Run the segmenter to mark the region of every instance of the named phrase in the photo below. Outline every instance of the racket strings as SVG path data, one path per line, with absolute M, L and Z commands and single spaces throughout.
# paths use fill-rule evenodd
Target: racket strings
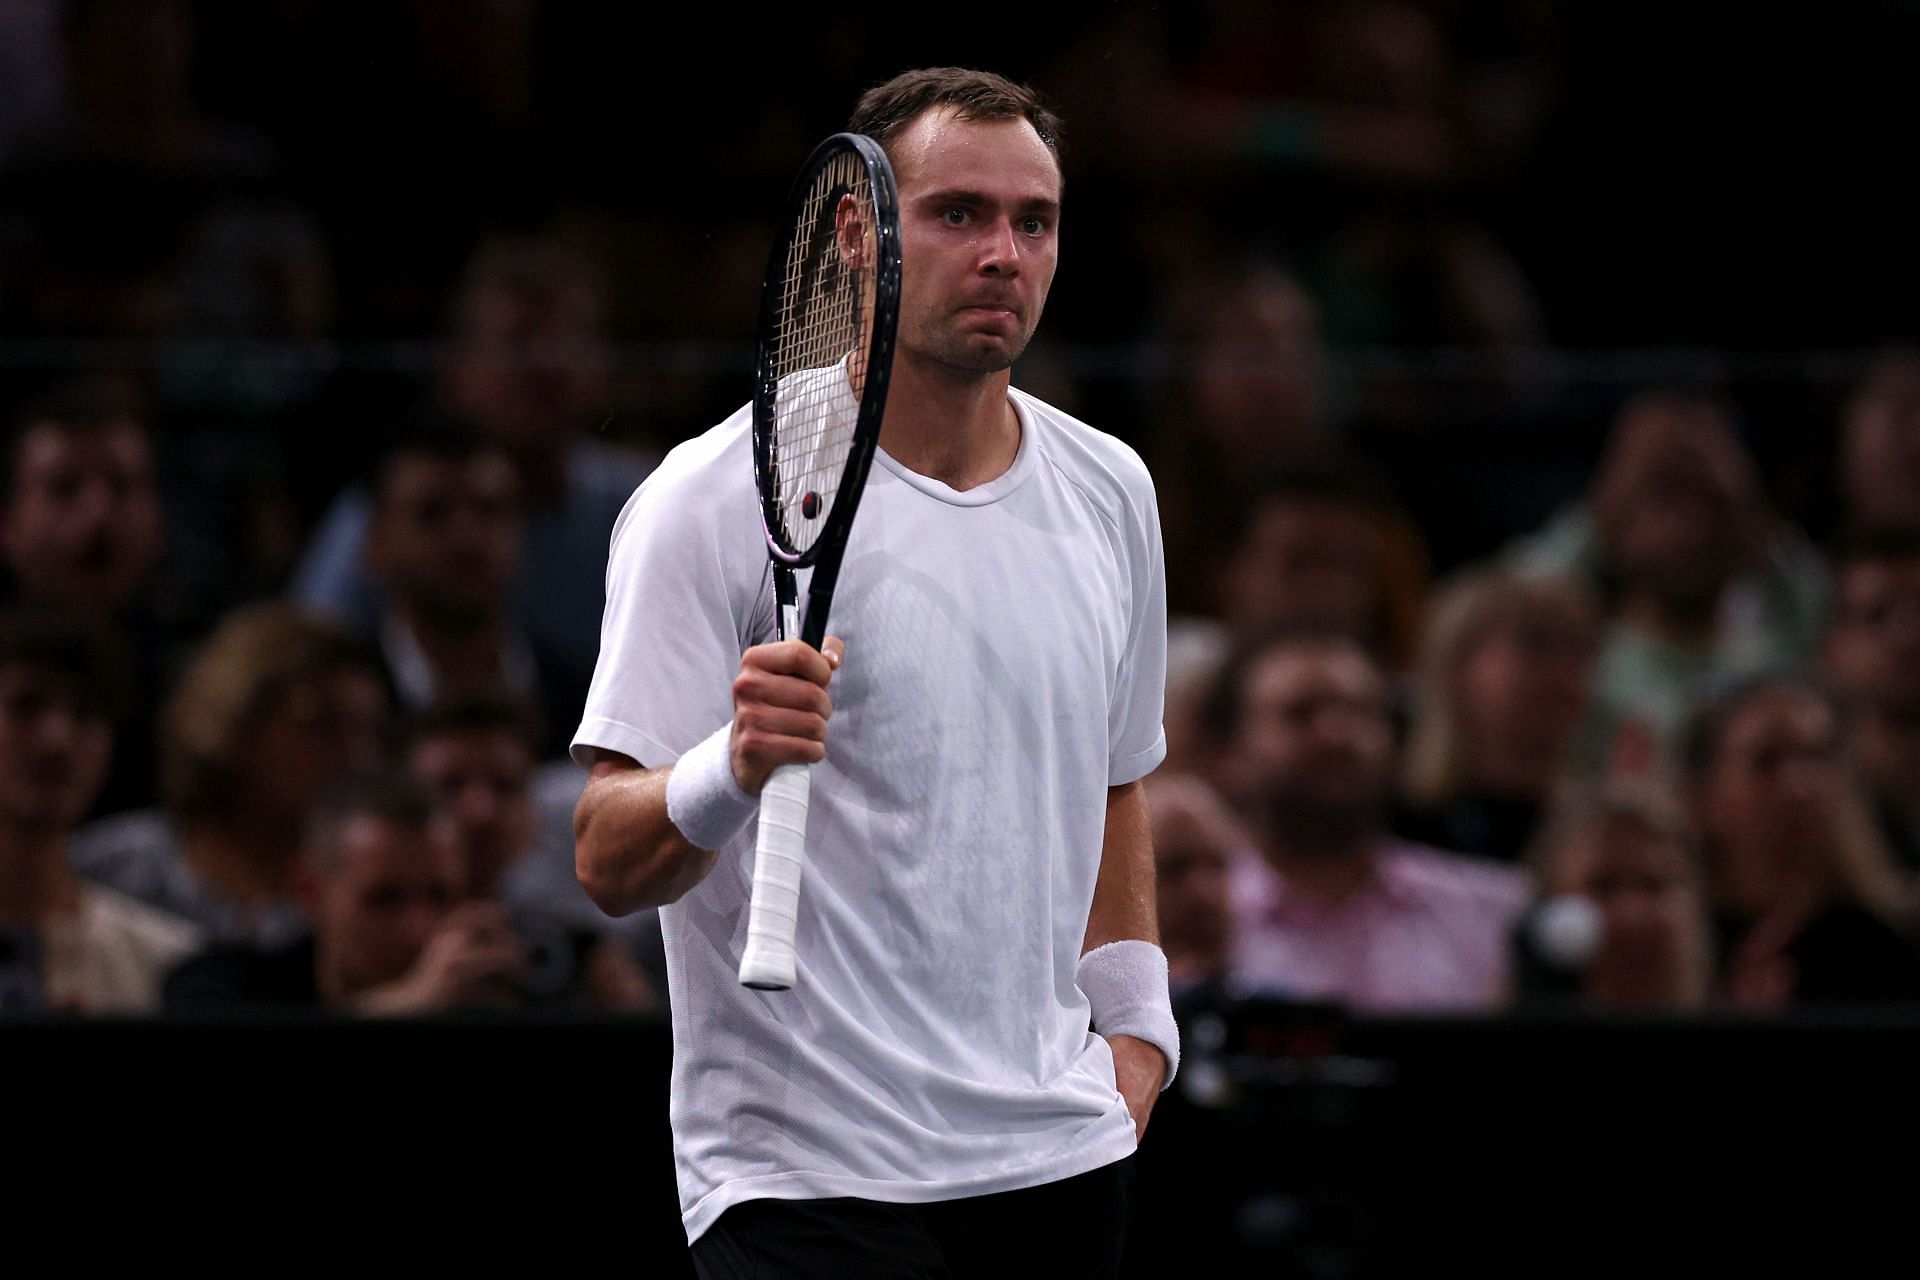
M 865 164 L 851 152 L 833 156 L 812 181 L 789 240 L 776 317 L 773 372 L 778 384 L 771 447 L 781 537 L 795 553 L 807 551 L 825 527 L 854 438 L 873 304 L 873 230 L 867 212 L 874 203 Z M 860 249 L 852 258 L 843 249 L 842 236 L 859 239 Z

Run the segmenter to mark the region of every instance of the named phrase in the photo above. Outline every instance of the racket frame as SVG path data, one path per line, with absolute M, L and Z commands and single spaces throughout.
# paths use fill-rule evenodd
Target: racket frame
M 780 536 L 779 477 L 773 453 L 779 386 L 775 344 L 781 289 L 792 248 L 791 236 L 777 237 L 769 258 L 756 341 L 755 389 L 752 407 L 753 457 L 763 527 L 773 574 L 779 638 L 798 637 L 817 650 L 823 642 L 830 605 L 850 529 L 876 448 L 890 377 L 900 297 L 901 261 L 897 191 L 890 164 L 878 143 L 863 135 L 843 133 L 827 138 L 811 153 L 790 190 L 784 227 L 792 228 L 804 211 L 816 176 L 832 156 L 851 147 L 863 159 L 873 197 L 875 250 L 873 311 L 856 420 L 847 461 L 818 537 L 803 551 L 787 545 Z M 796 928 L 810 782 L 809 766 L 796 764 L 777 767 L 763 786 L 746 944 L 738 973 L 743 986 L 775 992 L 792 987 L 797 971 L 792 939 Z M 797 573 L 811 567 L 804 615 L 798 609 Z

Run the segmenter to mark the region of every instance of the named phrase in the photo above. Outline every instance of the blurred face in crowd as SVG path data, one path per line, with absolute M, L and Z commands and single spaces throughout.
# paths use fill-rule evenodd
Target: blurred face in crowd
M 1724 590 L 1757 556 L 1766 536 L 1766 509 L 1755 468 L 1724 412 L 1711 403 L 1674 396 L 1648 396 L 1630 404 L 1613 433 L 1594 504 L 1594 515 L 1613 561 L 1629 591 L 1645 594 L 1663 606 L 1693 617 L 1712 611 Z
M 1674 1000 L 1689 964 L 1699 964 L 1704 944 L 1705 907 L 1689 850 L 1679 838 L 1631 815 L 1614 813 L 1583 832 L 1555 860 L 1547 887 L 1552 894 L 1583 896 L 1601 912 L 1604 939 L 1593 965 L 1593 984 L 1605 1002 L 1643 1006 L 1657 1005 Z
M 950 107 L 926 110 L 891 141 L 887 149 L 896 169 L 901 215 L 902 277 L 898 347 L 916 360 L 960 376 L 994 373 L 1009 368 L 1025 349 L 1039 323 L 1057 263 L 1061 175 L 1052 154 L 1026 119 L 961 120 Z
M 1840 465 L 1845 512 L 1851 523 L 1862 526 L 1920 527 L 1920 353 L 1882 361 L 1851 405 L 1844 424 Z
M 1486 775 L 1512 773 L 1512 762 L 1530 762 L 1542 777 L 1550 776 L 1562 761 L 1585 713 L 1596 654 L 1592 630 L 1571 619 L 1537 611 L 1518 611 L 1495 622 L 1463 656 L 1452 693 L 1461 727 L 1461 744 L 1470 785 L 1496 785 L 1510 779 Z
M 130 420 L 99 427 L 76 428 L 50 422 L 28 429 L 15 446 L 13 486 L 0 527 L 7 559 L 29 597 L 90 615 L 124 608 L 147 583 L 161 550 L 163 525 L 150 442 L 140 423 Z
M 1697 817 L 1716 883 L 1730 901 L 1751 905 L 1764 904 L 1784 890 L 1827 879 L 1836 855 L 1838 820 L 1846 779 L 1841 757 L 1840 728 L 1830 707 L 1821 699 L 1805 691 L 1778 689 L 1758 693 L 1734 714 L 1725 729 L 1720 748 L 1698 784 Z
M 426 452 L 404 454 L 390 462 L 382 485 L 368 552 L 376 574 L 405 608 L 440 626 L 472 626 L 497 620 L 505 609 L 518 564 L 524 530 L 518 476 L 503 451 L 484 451 L 465 458 L 442 457 Z
M 1288 449 L 1318 435 L 1322 349 L 1316 311 L 1310 298 L 1293 278 L 1276 271 L 1262 271 L 1224 283 L 1210 301 L 1193 358 L 1193 410 L 1195 427 L 1213 439 L 1228 456 L 1254 466 L 1283 460 Z
M 1305 846 L 1337 845 L 1361 839 L 1378 828 L 1389 793 L 1393 748 L 1384 681 L 1372 662 L 1356 645 L 1318 641 L 1292 643 L 1269 652 L 1249 665 L 1241 690 L 1240 720 L 1234 747 L 1251 802 L 1266 816 L 1269 836 Z
M 380 759 L 382 735 L 389 712 L 387 692 L 373 671 L 350 664 L 299 678 L 273 699 L 236 755 L 250 793 L 293 821 L 304 815 L 322 789 L 355 767 L 371 767 Z
M 14 830 L 40 834 L 64 833 L 78 823 L 86 814 L 105 779 L 111 751 L 111 729 L 104 711 L 81 692 L 67 673 L 28 662 L 12 662 L 0 667 L 0 821 Z
M 1920 557 L 1860 560 L 1848 564 L 1838 575 L 1824 657 L 1825 667 L 1850 701 L 1897 719 L 1920 720 Z
M 450 730 L 418 741 L 407 759 L 411 773 L 431 792 L 454 828 L 463 854 L 468 885 L 474 896 L 496 896 L 503 873 L 530 845 L 534 822 L 529 788 L 535 760 L 519 736 L 503 729 Z
M 1244 631 L 1283 622 L 1321 622 L 1358 636 L 1370 636 L 1378 628 L 1380 607 L 1378 538 L 1366 509 L 1332 497 L 1291 496 L 1262 503 L 1222 571 L 1221 612 L 1232 624 Z
M 449 411 L 482 434 L 518 453 L 558 453 L 587 426 L 608 402 L 610 353 L 602 327 L 599 300 L 587 280 L 556 277 L 538 286 L 501 282 L 479 285 L 464 302 L 452 358 L 443 375 L 443 394 Z
M 415 965 L 427 941 L 462 897 L 464 886 L 459 848 L 450 824 L 440 821 L 420 830 L 373 815 L 356 815 L 336 831 L 331 849 L 309 850 L 309 906 L 320 963 L 336 977 L 339 990 L 348 995 L 399 979 Z
M 1231 912 L 1228 890 L 1228 861 L 1234 850 L 1245 845 L 1222 801 L 1204 784 L 1193 778 L 1173 776 L 1148 785 L 1148 795 L 1156 870 L 1157 907 L 1160 939 L 1176 981 L 1197 981 L 1225 974 L 1231 943 Z

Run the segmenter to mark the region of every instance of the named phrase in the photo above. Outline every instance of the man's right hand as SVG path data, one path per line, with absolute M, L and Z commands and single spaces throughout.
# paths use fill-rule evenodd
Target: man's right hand
M 759 795 L 773 769 L 784 764 L 814 764 L 824 759 L 827 721 L 833 710 L 827 686 L 844 656 L 844 644 L 836 637 L 828 637 L 821 652 L 796 639 L 751 647 L 742 657 L 740 671 L 732 686 L 734 709 L 730 748 L 731 764 L 736 781 L 748 794 Z
M 401 979 L 365 994 L 358 1003 L 360 1013 L 404 1016 L 460 1009 L 503 1007 L 516 1003 L 527 963 L 524 948 L 511 929 L 505 909 L 495 901 L 470 901 L 454 908 L 427 941 L 412 969 Z

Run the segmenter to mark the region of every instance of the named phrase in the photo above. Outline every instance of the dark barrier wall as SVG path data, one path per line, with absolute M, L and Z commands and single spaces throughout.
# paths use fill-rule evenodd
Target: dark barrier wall
M 1891 1244 L 1910 1275 L 1914 1211 L 1920 1204 L 1920 1011 L 1883 1011 L 1784 1021 L 1599 1022 L 1591 1020 L 1343 1022 L 1310 1011 L 1243 1006 L 1190 1023 L 1181 1084 L 1163 1096 L 1142 1154 L 1129 1277 L 1575 1274 L 1612 1257 L 1633 1276 L 1715 1274 L 1733 1260 L 1762 1261 L 1789 1246 L 1822 1250 L 1825 1274 L 1881 1274 L 1881 1267 L 1832 1269 L 1843 1254 Z M 664 1023 L 461 1023 L 402 1024 L 20 1024 L 0 1030 L 0 1057 L 14 1110 L 6 1122 L 6 1163 L 25 1179 L 12 1195 L 14 1229 L 68 1219 L 110 1239 L 155 1239 L 191 1251 L 264 1230 L 286 1260 L 321 1242 L 396 1241 L 429 1252 L 531 1246 L 563 1259 L 612 1258 L 623 1275 L 686 1277 L 666 1121 L 670 1042 Z M 1689 1254 L 1705 1269 L 1674 1269 Z

